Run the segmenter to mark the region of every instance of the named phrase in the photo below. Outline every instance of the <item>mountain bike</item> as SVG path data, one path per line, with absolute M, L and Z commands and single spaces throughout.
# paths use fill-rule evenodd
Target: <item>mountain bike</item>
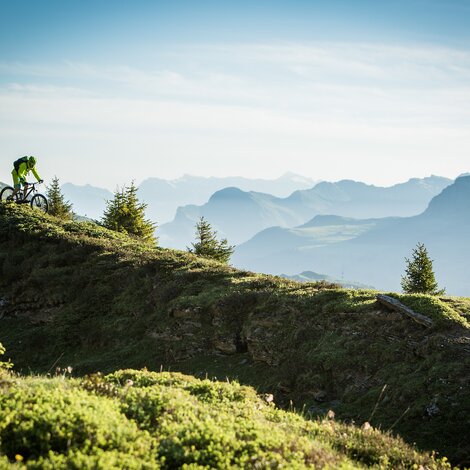
M 0 201 L 5 203 L 6 202 L 14 202 L 18 204 L 28 204 L 34 209 L 36 209 L 46 213 L 48 212 L 48 202 L 46 197 L 42 194 L 40 194 L 36 188 L 40 183 L 26 183 L 28 187 L 27 191 L 22 189 L 18 191 L 16 195 L 13 196 L 14 188 L 7 186 L 2 189 L 0 193 Z

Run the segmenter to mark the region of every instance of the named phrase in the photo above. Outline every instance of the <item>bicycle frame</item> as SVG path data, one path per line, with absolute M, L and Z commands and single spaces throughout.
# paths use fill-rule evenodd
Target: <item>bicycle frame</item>
M 37 192 L 36 186 L 41 183 L 36 183 L 38 182 L 34 183 L 25 183 L 23 184 L 28 186 L 27 191 L 26 193 L 22 188 L 21 192 L 21 196 L 22 194 L 21 200 L 26 201 L 28 197 Z

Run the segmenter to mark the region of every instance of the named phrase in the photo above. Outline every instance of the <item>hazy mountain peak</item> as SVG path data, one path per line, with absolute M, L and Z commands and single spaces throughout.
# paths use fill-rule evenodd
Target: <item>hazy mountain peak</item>
M 232 200 L 240 201 L 247 200 L 251 199 L 251 195 L 250 192 L 243 191 L 236 187 L 228 187 L 215 192 L 210 198 L 209 202 L 223 201 Z
M 424 214 L 434 216 L 438 215 L 443 217 L 456 216 L 464 218 L 469 218 L 469 212 L 468 207 L 470 199 L 470 176 L 462 176 L 457 178 L 453 184 L 447 187 L 438 195 L 431 200 L 427 209 Z
M 343 190 L 347 190 L 359 188 L 368 188 L 375 187 L 374 185 L 370 185 L 363 182 L 356 181 L 351 179 L 345 179 L 332 182 L 325 181 L 317 183 L 313 189 L 319 190 L 326 189 L 335 188 Z

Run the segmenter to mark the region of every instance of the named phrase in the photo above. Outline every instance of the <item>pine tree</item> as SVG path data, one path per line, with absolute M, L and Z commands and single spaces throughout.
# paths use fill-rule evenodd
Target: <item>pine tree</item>
M 418 243 L 412 254 L 412 259 L 405 258 L 407 266 L 406 269 L 405 274 L 402 278 L 401 285 L 404 292 L 409 294 L 414 293 L 420 293 L 434 295 L 443 295 L 445 291 L 444 289 L 438 289 L 438 286 L 433 269 L 433 261 L 429 258 L 427 250 L 423 243 Z
M 139 202 L 137 195 L 137 189 L 133 181 L 129 187 L 124 187 L 115 191 L 113 199 L 106 202 L 106 207 L 101 222 L 103 226 L 109 229 L 128 234 L 138 237 L 151 244 L 156 243 L 157 240 L 154 234 L 155 224 L 149 220 L 145 218 L 145 211 L 147 204 Z
M 46 194 L 48 201 L 49 208 L 48 211 L 49 214 L 59 217 L 63 219 L 70 219 L 73 217 L 72 206 L 65 198 L 61 191 L 58 177 L 54 176 L 51 185 L 47 187 L 47 190 Z
M 227 265 L 234 250 L 234 246 L 228 245 L 227 239 L 217 240 L 217 232 L 213 230 L 209 222 L 203 217 L 201 217 L 196 225 L 196 242 L 192 244 L 192 248 L 187 248 L 189 252 L 202 257 L 216 260 Z

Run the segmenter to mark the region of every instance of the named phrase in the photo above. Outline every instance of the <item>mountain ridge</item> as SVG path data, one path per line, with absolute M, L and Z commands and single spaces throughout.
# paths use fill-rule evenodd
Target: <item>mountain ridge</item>
M 419 242 L 424 242 L 435 260 L 435 269 L 443 284 L 454 294 L 470 295 L 465 279 L 466 263 L 470 263 L 470 251 L 466 240 L 470 237 L 470 222 L 466 205 L 469 196 L 470 177 L 461 177 L 431 200 L 427 209 L 417 216 L 401 218 L 392 217 L 380 219 L 368 219 L 364 220 L 333 218 L 334 223 L 324 227 L 322 232 L 314 230 L 314 220 L 302 227 L 287 230 L 281 228 L 271 242 L 269 232 L 261 232 L 247 242 L 237 247 L 233 260 L 236 266 L 273 273 L 287 272 L 293 273 L 314 268 L 337 278 L 344 272 L 347 277 L 366 284 L 372 284 L 381 289 L 397 290 L 404 267 L 404 258 L 410 255 L 412 248 Z M 279 242 L 282 238 L 291 240 L 288 247 Z M 387 266 L 386 270 L 380 269 L 383 264 Z M 338 224 L 344 221 L 344 227 Z
M 145 178 L 138 187 L 140 200 L 148 204 L 147 216 L 152 220 L 161 224 L 173 220 L 178 207 L 190 204 L 203 204 L 217 191 L 226 187 L 236 186 L 247 191 L 265 190 L 279 196 L 287 196 L 297 189 L 310 187 L 314 184 L 315 180 L 288 172 L 276 179 L 268 179 L 237 177 L 207 177 L 187 175 L 171 180 L 155 177 Z M 94 186 L 89 184 L 79 185 L 71 183 L 66 183 L 61 186 L 65 197 L 75 203 L 77 213 L 88 216 L 93 219 L 100 219 L 105 207 L 105 200 L 111 199 L 114 195 L 107 189 Z
M 195 205 L 205 204 L 215 192 L 227 187 L 236 187 L 246 191 L 268 192 L 278 196 L 286 196 L 296 189 L 311 187 L 315 183 L 313 179 L 300 176 L 293 173 L 286 173 L 277 178 L 271 179 L 236 177 L 205 177 L 188 175 L 172 180 L 166 180 L 155 177 L 144 179 L 139 186 L 139 195 L 148 205 L 148 216 L 160 223 L 166 223 L 172 220 L 178 207 L 190 204 Z
M 212 195 L 208 202 L 200 206 L 192 204 L 186 207 L 179 207 L 177 213 L 180 218 L 160 226 L 161 241 L 163 245 L 174 248 L 182 248 L 191 242 L 190 234 L 194 233 L 194 226 L 200 216 L 204 216 L 220 234 L 234 244 L 243 243 L 260 231 L 272 226 L 293 227 L 306 223 L 316 215 L 323 214 L 334 214 L 339 216 L 361 218 L 373 218 L 389 216 L 406 216 L 420 213 L 425 209 L 430 199 L 448 185 L 452 181 L 445 178 L 432 176 L 424 179 L 415 178 L 406 182 L 388 187 L 379 187 L 350 180 L 344 180 L 334 183 L 322 182 L 309 189 L 296 191 L 286 198 L 280 198 L 269 194 L 251 191 L 249 192 L 225 188 Z M 185 215 L 183 224 L 181 214 Z

